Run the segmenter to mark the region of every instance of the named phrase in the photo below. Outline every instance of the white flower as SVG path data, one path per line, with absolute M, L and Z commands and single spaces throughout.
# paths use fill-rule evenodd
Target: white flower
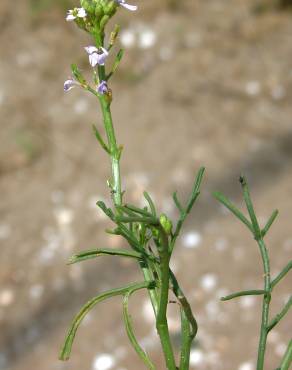
M 127 3 L 126 4 L 126 0 L 115 0 L 119 5 L 131 11 L 136 11 L 138 7 L 135 5 L 131 5 Z
M 80 86 L 80 83 L 71 78 L 67 80 L 64 83 L 64 92 L 67 92 L 74 88 L 74 87 L 79 86 Z
M 109 54 L 107 50 L 102 47 L 101 48 L 97 48 L 94 46 L 87 46 L 89 47 L 85 47 L 85 49 L 89 56 L 89 61 L 92 67 L 94 67 L 98 64 L 99 65 L 104 65 L 105 61 L 107 58 Z
M 77 17 L 80 18 L 85 18 L 87 15 L 86 10 L 83 8 L 75 8 L 72 10 L 68 10 L 66 18 L 67 21 L 72 21 L 76 19 Z

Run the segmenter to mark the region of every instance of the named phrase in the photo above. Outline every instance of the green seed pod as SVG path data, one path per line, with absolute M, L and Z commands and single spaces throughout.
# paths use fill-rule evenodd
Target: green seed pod
M 161 214 L 160 219 L 159 217 L 160 223 L 161 225 L 166 234 L 169 235 L 171 234 L 172 228 L 173 226 L 171 220 L 169 219 L 168 218 L 165 214 Z

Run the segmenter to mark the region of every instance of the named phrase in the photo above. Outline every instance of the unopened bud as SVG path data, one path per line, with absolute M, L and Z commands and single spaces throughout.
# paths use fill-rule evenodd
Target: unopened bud
M 167 235 L 170 235 L 172 230 L 172 225 L 173 227 L 171 220 L 169 219 L 168 218 L 165 214 L 161 214 L 160 219 L 159 217 L 160 223 L 163 229 Z

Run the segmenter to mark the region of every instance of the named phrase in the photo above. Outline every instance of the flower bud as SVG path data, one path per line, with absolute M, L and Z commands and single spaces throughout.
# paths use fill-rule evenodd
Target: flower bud
M 94 14 L 95 10 L 95 2 L 92 1 L 94 0 L 80 0 L 80 3 L 83 8 L 90 14 Z
M 165 214 L 161 214 L 160 219 L 159 217 L 160 223 L 161 225 L 166 234 L 169 235 L 171 234 L 173 225 L 172 224 L 171 220 L 169 219 L 168 218 Z
M 111 17 L 116 13 L 117 7 L 117 3 L 115 1 L 111 1 L 104 7 L 104 11 L 107 16 Z

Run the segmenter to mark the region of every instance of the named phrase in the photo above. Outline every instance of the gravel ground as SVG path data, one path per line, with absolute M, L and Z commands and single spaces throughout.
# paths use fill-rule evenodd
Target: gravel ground
M 245 298 L 222 303 L 218 300 L 224 294 L 242 289 L 262 288 L 262 269 L 257 248 L 249 233 L 211 197 L 212 190 L 221 190 L 242 206 L 238 175 L 243 172 L 248 176 L 257 211 L 263 224 L 276 207 L 281 214 L 267 238 L 272 264 L 272 273 L 276 274 L 292 257 L 291 209 L 292 156 L 292 43 L 292 12 L 259 7 L 259 1 L 251 0 L 159 1 L 140 1 L 137 15 L 120 10 L 119 16 L 123 29 L 120 41 L 126 49 L 126 56 L 112 84 L 114 95 L 113 112 L 119 142 L 125 146 L 122 167 L 127 200 L 140 204 L 143 190 L 147 189 L 157 201 L 161 210 L 176 217 L 170 194 L 177 189 L 182 199 L 186 199 L 196 172 L 201 165 L 208 167 L 200 200 L 186 225 L 174 256 L 174 268 L 190 300 L 200 328 L 191 359 L 191 369 L 212 370 L 255 370 L 261 303 L 260 298 Z M 92 122 L 102 125 L 95 101 L 77 89 L 65 95 L 62 90 L 63 82 L 70 73 L 69 64 L 75 61 L 88 73 L 87 58 L 81 47 L 89 42 L 72 24 L 66 24 L 61 9 L 49 8 L 37 14 L 31 11 L 27 0 L 15 5 L 11 1 L 1 0 L 0 39 L 1 44 L 0 79 L 1 140 L 0 153 L 0 332 L 0 370 L 27 370 L 33 367 L 49 370 L 128 370 L 142 368 L 126 337 L 121 316 L 120 298 L 102 304 L 90 314 L 80 329 L 70 362 L 63 364 L 57 359 L 62 340 L 72 317 L 86 300 L 109 287 L 116 287 L 133 280 L 142 280 L 135 263 L 113 258 L 106 258 L 76 266 L 66 266 L 66 260 L 73 252 L 97 246 L 123 247 L 122 240 L 103 234 L 108 223 L 94 206 L 98 199 L 109 199 L 105 180 L 109 175 L 108 160 L 95 141 L 91 131 Z M 161 370 L 163 366 L 147 297 L 140 292 L 130 305 L 138 337 Z M 266 370 L 276 369 L 291 334 L 291 312 L 271 335 L 269 340 Z M 291 274 L 277 289 L 272 304 L 272 313 L 278 312 L 291 293 Z M 178 343 L 179 329 L 177 306 L 170 308 L 170 327 L 174 343 Z

